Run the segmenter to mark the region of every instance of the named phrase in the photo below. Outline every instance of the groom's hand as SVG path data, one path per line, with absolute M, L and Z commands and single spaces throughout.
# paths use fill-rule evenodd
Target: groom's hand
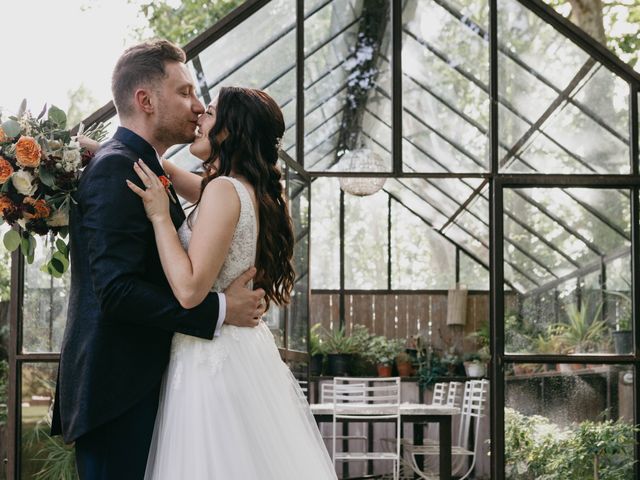
M 224 292 L 226 299 L 226 312 L 225 323 L 241 327 L 256 327 L 265 311 L 265 303 L 263 299 L 265 294 L 264 289 L 249 290 L 247 285 L 256 274 L 256 268 L 252 267 L 232 282 Z

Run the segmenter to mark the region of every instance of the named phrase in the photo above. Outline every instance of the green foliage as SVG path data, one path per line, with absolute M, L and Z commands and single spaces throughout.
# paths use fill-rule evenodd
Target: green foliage
M 320 353 L 329 354 L 350 354 L 357 353 L 357 344 L 354 338 L 346 335 L 344 327 L 334 329 L 330 331 L 321 326 L 316 329 L 319 336 L 320 349 Z
M 130 0 L 131 3 L 138 5 L 139 11 L 146 19 L 155 36 L 170 40 L 179 45 L 184 45 L 210 27 L 238 6 L 245 0 L 182 0 L 181 5 L 174 9 L 175 2 L 164 0 L 153 1 L 145 0 Z M 138 32 L 139 36 L 143 37 L 143 32 Z
M 33 476 L 34 480 L 75 480 L 79 478 L 76 470 L 74 446 L 64 444 L 60 437 L 51 437 L 49 433 L 51 425 L 48 417 L 45 418 L 36 423 L 32 429 L 25 432 L 25 446 L 29 449 L 36 452 L 31 456 L 30 461 L 35 463 L 40 467 L 36 474 Z
M 622 421 L 583 422 L 571 429 L 562 428 L 541 416 L 527 416 L 507 407 L 505 411 L 505 443 L 506 475 L 508 479 L 529 480 L 537 479 L 550 480 L 583 480 L 589 478 L 601 480 L 621 480 L 633 478 L 633 457 L 634 435 L 637 430 L 634 426 Z
M 602 310 L 602 302 L 598 305 L 592 314 L 587 302 L 582 302 L 580 309 L 574 304 L 568 305 L 566 309 L 567 321 L 557 324 L 562 339 L 569 350 L 567 353 L 580 353 L 595 352 L 599 350 L 606 336 L 608 329 L 606 322 L 599 318 Z
M 386 365 L 392 365 L 397 355 L 404 350 L 404 341 L 400 339 L 388 339 L 383 336 L 373 336 L 369 342 L 367 351 L 365 352 L 365 356 L 371 361 L 377 364 Z

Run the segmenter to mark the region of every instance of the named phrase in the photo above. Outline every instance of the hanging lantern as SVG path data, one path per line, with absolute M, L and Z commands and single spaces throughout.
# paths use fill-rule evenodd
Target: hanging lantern
M 384 172 L 386 168 L 385 162 L 378 154 L 367 148 L 361 148 L 346 152 L 342 157 L 338 165 L 339 171 L 350 172 Z M 374 194 L 382 189 L 386 181 L 385 177 L 340 177 L 339 182 L 341 189 L 345 192 L 357 196 L 366 196 Z

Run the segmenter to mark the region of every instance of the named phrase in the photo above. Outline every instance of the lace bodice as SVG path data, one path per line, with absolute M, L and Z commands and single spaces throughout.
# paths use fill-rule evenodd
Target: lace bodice
M 257 225 L 254 207 L 248 190 L 240 181 L 234 178 L 222 176 L 218 178 L 224 178 L 233 184 L 238 194 L 241 206 L 239 218 L 229 251 L 216 281 L 212 287 L 212 291 L 222 291 L 236 278 L 254 264 L 255 260 L 257 240 Z M 186 219 L 178 230 L 178 235 L 183 246 L 187 249 L 190 241 L 192 232 Z

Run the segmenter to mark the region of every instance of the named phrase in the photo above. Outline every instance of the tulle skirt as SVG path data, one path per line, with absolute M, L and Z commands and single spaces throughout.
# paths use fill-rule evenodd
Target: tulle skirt
M 157 417 L 144 480 L 211 480 L 324 480 L 337 478 L 331 461 L 302 391 L 288 368 L 281 360 L 272 335 L 263 322 L 253 330 L 223 325 L 220 336 L 211 341 L 176 334 L 174 338 L 170 363 L 163 383 Z

